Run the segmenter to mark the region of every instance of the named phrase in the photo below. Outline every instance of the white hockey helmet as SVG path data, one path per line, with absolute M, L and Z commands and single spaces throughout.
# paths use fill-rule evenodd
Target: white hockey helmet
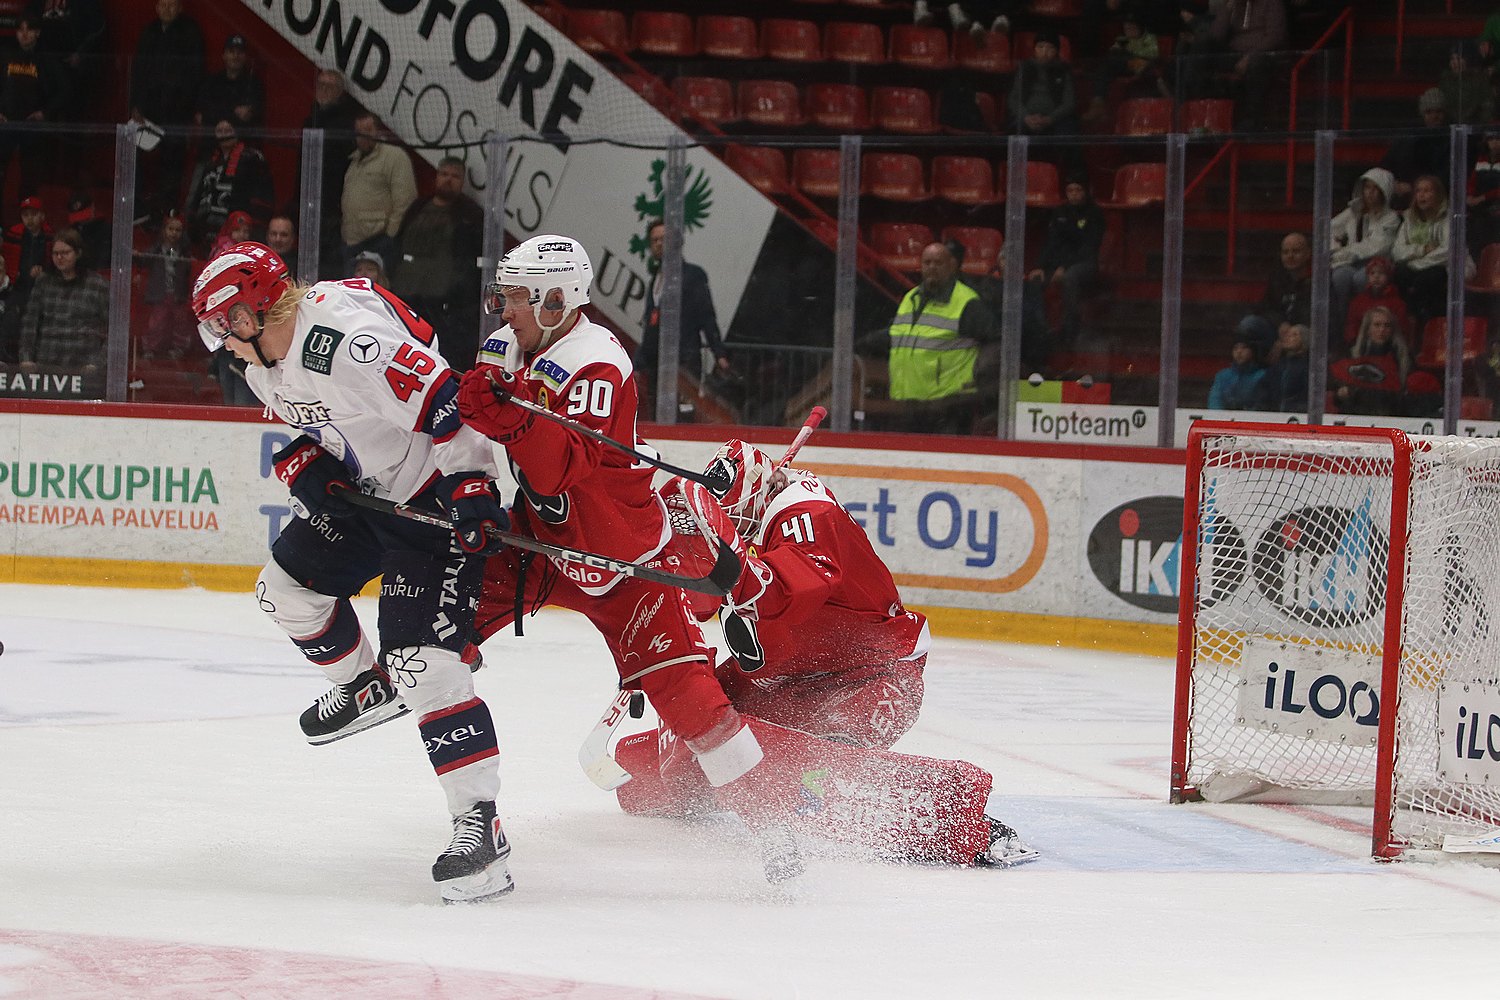
M 549 333 L 562 323 L 549 326 L 540 320 L 543 308 L 558 308 L 557 298 L 549 293 L 560 291 L 564 318 L 590 301 L 589 295 L 593 277 L 592 265 L 583 246 L 573 238 L 557 235 L 542 235 L 528 239 L 505 254 L 498 263 L 494 281 L 489 287 L 485 300 L 487 313 L 498 314 L 504 307 L 504 289 L 519 287 L 527 289 L 539 325 Z
M 773 493 L 775 462 L 769 454 L 741 440 L 733 439 L 719 447 L 705 471 L 708 489 L 718 500 L 741 535 L 748 541 L 755 539 Z

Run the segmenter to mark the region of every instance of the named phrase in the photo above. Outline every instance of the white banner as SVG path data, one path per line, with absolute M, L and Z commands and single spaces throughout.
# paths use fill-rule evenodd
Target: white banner
M 1017 402 L 1016 407 L 1015 432 L 1017 440 L 1023 441 L 1153 447 L 1157 446 L 1158 424 L 1156 407 L 1038 402 Z
M 639 330 L 647 278 L 644 230 L 649 219 L 662 216 L 663 151 L 635 150 L 587 140 L 611 137 L 637 145 L 662 146 L 679 128 L 554 27 L 517 0 L 476 3 L 327 4 L 244 0 L 245 4 L 317 66 L 336 68 L 345 75 L 352 95 L 412 147 L 432 163 L 449 154 L 466 159 L 468 181 L 483 203 L 487 174 L 483 141 L 495 134 L 508 138 L 560 133 L 576 144 L 561 146 L 533 139 L 508 144 L 504 204 L 507 231 L 518 240 L 549 231 L 570 235 L 585 245 L 596 268 L 595 303 L 623 330 Z M 775 213 L 774 205 L 706 149 L 687 150 L 685 258 L 706 269 L 721 329 L 728 330 Z
M 1298 738 L 1352 746 L 1375 746 L 1379 726 L 1381 662 L 1378 656 L 1329 647 L 1312 647 L 1251 636 L 1246 638 L 1240 664 L 1242 675 L 1237 700 L 1239 725 L 1266 729 Z
M 1440 777 L 1448 782 L 1500 786 L 1500 690 L 1495 685 L 1447 682 L 1440 686 L 1438 696 L 1438 768 Z

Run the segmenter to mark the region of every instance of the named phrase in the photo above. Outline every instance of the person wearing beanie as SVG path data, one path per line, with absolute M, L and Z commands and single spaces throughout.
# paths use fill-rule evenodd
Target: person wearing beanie
M 1331 345 L 1331 353 L 1346 353 L 1357 338 L 1362 319 L 1372 307 L 1381 306 L 1389 310 L 1397 319 L 1399 331 L 1409 332 L 1411 327 L 1407 306 L 1394 282 L 1395 265 L 1389 256 L 1377 256 L 1366 263 L 1366 286 L 1350 303 L 1344 328 L 1343 343 L 1339 345 Z
M 1491 83 L 1481 64 L 1476 44 L 1471 41 L 1454 43 L 1450 50 L 1447 69 L 1440 75 L 1437 88 L 1441 95 L 1448 120 L 1456 124 L 1483 124 L 1490 120 L 1494 111 L 1494 97 Z
M 1423 124 L 1395 141 L 1378 165 L 1390 171 L 1396 180 L 1395 193 L 1390 202 L 1391 207 L 1399 211 L 1409 206 L 1413 185 L 1418 177 L 1428 175 L 1447 178 L 1450 171 L 1450 136 L 1447 128 L 1449 124 L 1442 91 L 1433 86 L 1419 97 L 1418 108 Z
M 1033 57 L 1024 61 L 1017 67 L 1008 101 L 1008 110 L 1017 132 L 1032 136 L 1071 135 L 1077 133 L 1077 108 L 1075 87 L 1070 66 L 1060 60 L 1060 37 L 1055 30 L 1043 29 L 1035 33 Z
M 1106 224 L 1103 212 L 1090 196 L 1086 176 L 1080 172 L 1068 176 L 1064 185 L 1065 202 L 1053 210 L 1037 267 L 1027 275 L 1027 281 L 1037 286 L 1036 301 L 1043 301 L 1042 291 L 1054 287 L 1060 294 L 1063 310 L 1062 339 L 1069 344 L 1076 342 L 1081 332 L 1080 323 L 1083 303 L 1096 284 L 1099 273 L 1099 260 Z
M 1216 374 L 1209 391 L 1207 407 L 1216 410 L 1240 410 L 1257 408 L 1262 400 L 1261 383 L 1265 375 L 1265 369 L 1261 361 L 1259 343 L 1252 337 L 1237 334 L 1231 349 L 1231 364 Z

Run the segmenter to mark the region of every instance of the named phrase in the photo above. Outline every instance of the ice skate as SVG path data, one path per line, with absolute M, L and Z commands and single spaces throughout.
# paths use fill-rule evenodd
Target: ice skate
M 348 684 L 336 684 L 301 715 L 299 722 L 309 744 L 320 745 L 338 740 L 407 714 L 408 709 L 398 698 L 385 676 L 375 667 L 361 673 Z
M 805 864 L 794 835 L 789 827 L 783 824 L 760 830 L 757 835 L 766 880 L 772 884 L 781 884 L 800 877 L 805 871 Z
M 975 865 L 981 867 L 1009 868 L 1032 861 L 1040 857 L 1040 853 L 1024 843 L 1016 832 L 1006 824 L 993 817 L 986 817 L 990 824 L 990 844 L 987 850 L 975 859 Z
M 505 894 L 513 890 L 514 886 L 507 864 L 510 848 L 496 813 L 495 802 L 478 802 L 468 810 L 453 817 L 453 834 L 449 845 L 438 857 L 433 866 L 433 875 L 445 903 L 472 902 Z

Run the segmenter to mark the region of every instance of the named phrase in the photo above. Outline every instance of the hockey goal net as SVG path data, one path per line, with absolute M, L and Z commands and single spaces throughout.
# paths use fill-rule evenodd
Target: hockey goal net
M 1500 624 L 1493 616 L 1500 608 L 1500 440 L 1409 436 L 1398 430 L 1200 422 L 1189 432 L 1181 567 L 1182 579 L 1172 767 L 1172 800 L 1373 804 L 1373 854 L 1388 859 L 1412 850 L 1500 851 Z

